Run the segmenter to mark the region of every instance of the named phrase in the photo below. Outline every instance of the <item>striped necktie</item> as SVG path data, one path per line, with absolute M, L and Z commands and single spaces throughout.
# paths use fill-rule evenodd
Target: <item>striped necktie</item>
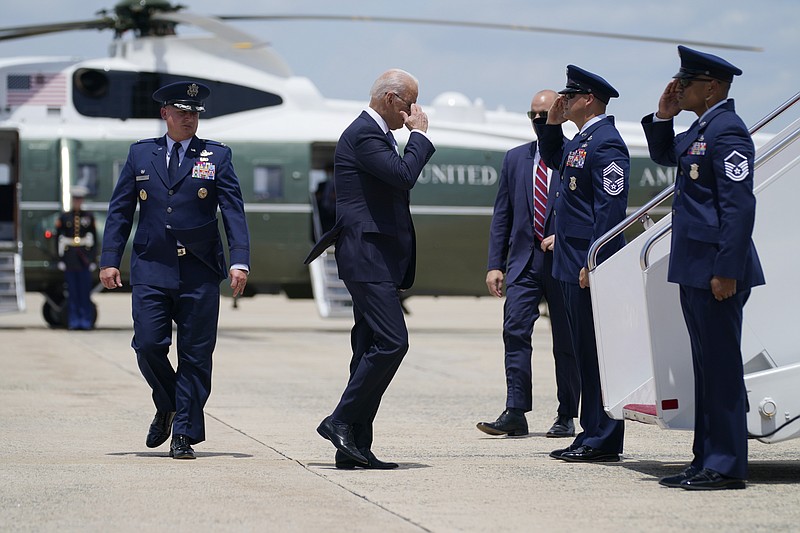
M 535 174 L 534 187 L 534 232 L 536 237 L 541 241 L 544 237 L 544 225 L 547 200 L 547 168 L 540 156 Z
M 386 134 L 395 151 L 399 154 L 399 150 L 398 145 L 393 135 L 391 130 L 388 130 Z

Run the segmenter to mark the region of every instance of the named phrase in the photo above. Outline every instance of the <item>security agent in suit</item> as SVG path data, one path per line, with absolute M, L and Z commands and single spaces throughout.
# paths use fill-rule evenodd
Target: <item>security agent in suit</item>
M 152 396 L 157 410 L 146 440 L 147 447 L 157 447 L 166 441 L 173 432 L 169 455 L 177 459 L 195 459 L 191 445 L 206 440 L 203 409 L 211 390 L 212 353 L 215 346 L 219 310 L 220 282 L 227 277 L 223 248 L 218 228 L 217 209 L 221 210 L 231 258 L 230 280 L 234 296 L 240 295 L 246 286 L 249 261 L 249 237 L 239 183 L 231 162 L 231 150 L 223 144 L 194 136 L 210 89 L 201 84 L 185 80 L 164 86 L 152 95 L 161 105 L 161 118 L 166 121 L 167 135 L 133 144 L 110 201 L 102 248 L 100 280 L 108 290 L 122 286 L 119 267 L 131 229 L 137 204 L 140 212 L 131 256 L 131 275 L 134 334 L 132 342 L 141 372 L 153 391 Z M 168 359 L 173 320 L 177 327 L 177 369 L 173 369 Z
M 479 422 L 477 428 L 487 434 L 516 436 L 528 434 L 525 412 L 532 410 L 531 338 L 535 321 L 539 318 L 539 305 L 543 297 L 548 303 L 555 363 L 558 405 L 556 421 L 546 433 L 546 437 L 573 437 L 575 431 L 573 418 L 577 417 L 580 390 L 578 370 L 572 347 L 560 284 L 552 275 L 553 224 L 551 214 L 556 200 L 558 173 L 552 171 L 551 186 L 541 192 L 547 203 L 540 205 L 535 201 L 536 178 L 540 160 L 536 141 L 513 148 L 505 155 L 490 230 L 488 270 L 486 281 L 490 294 L 503 297 L 503 281 L 507 284 L 504 310 L 503 333 L 507 390 L 506 410 L 493 422 Z M 554 91 L 545 90 L 534 94 L 528 118 L 545 118 L 557 95 Z M 536 217 L 540 217 L 541 225 L 536 229 Z M 535 214 L 535 210 L 543 207 L 545 211 Z
M 659 480 L 662 485 L 687 489 L 744 489 L 747 475 L 747 402 L 740 344 L 741 340 L 743 308 L 752 287 L 766 283 L 752 238 L 756 201 L 753 193 L 754 145 L 745 125 L 735 111 L 734 102 L 728 95 L 733 76 L 742 74 L 741 70 L 719 57 L 679 45 L 681 67 L 660 98 L 657 112 L 644 117 L 642 121 L 652 159 L 659 164 L 677 168 L 672 214 L 672 236 L 668 280 L 680 285 L 680 301 L 691 342 L 695 381 L 695 426 L 692 462 L 682 473 Z M 684 110 L 694 112 L 699 117 L 686 132 L 674 135 L 673 118 Z
M 604 78 L 573 65 L 567 65 L 567 85 L 549 112 L 546 124 L 539 120 L 535 121 L 540 151 L 546 163 L 560 171 L 559 198 L 553 216 L 555 220 L 555 238 L 553 276 L 560 280 L 568 314 L 571 336 L 581 378 L 581 402 L 580 423 L 583 430 L 569 447 L 551 452 L 551 457 L 572 462 L 599 462 L 618 461 L 623 448 L 624 422 L 610 419 L 603 406 L 587 264 L 589 249 L 592 243 L 624 219 L 626 213 L 630 164 L 628 150 L 614 124 L 614 118 L 605 114 L 609 99 L 620 95 Z M 603 261 L 624 245 L 624 237 L 620 235 L 601 249 L 597 262 Z M 564 141 L 561 124 L 568 119 L 579 128 L 579 133 L 570 141 Z
M 56 222 L 57 241 L 59 259 L 58 268 L 64 272 L 68 290 L 67 307 L 67 325 L 69 330 L 89 330 L 94 328 L 94 311 L 90 296 L 92 289 L 92 274 L 96 269 L 97 264 L 96 229 L 95 219 L 92 213 L 83 209 L 83 201 L 89 192 L 88 187 L 77 185 L 70 189 L 72 200 L 71 210 L 61 213 Z
M 416 103 L 419 83 L 407 72 L 395 69 L 382 74 L 372 86 L 369 107 L 359 115 L 340 137 L 335 153 L 336 222 L 333 228 L 321 237 L 304 262 L 309 263 L 335 242 L 339 277 L 343 280 L 353 299 L 354 325 L 351 332 L 352 355 L 349 381 L 334 412 L 322 421 L 316 430 L 336 447 L 336 467 L 346 469 L 358 467 L 380 469 L 396 468 L 398 464 L 378 460 L 372 452 L 373 424 L 381 399 L 408 349 L 408 335 L 398 291 L 412 287 L 415 273 L 415 232 L 409 208 L 409 192 L 435 149 L 426 134 L 429 119 Z M 391 130 L 405 126 L 412 131 L 401 158 Z

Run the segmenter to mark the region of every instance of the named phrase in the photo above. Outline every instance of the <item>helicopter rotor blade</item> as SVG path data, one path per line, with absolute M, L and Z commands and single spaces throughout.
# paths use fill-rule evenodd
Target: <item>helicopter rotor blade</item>
M 48 24 L 0 28 L 0 41 L 60 32 L 77 30 L 94 29 L 100 30 L 114 28 L 114 22 L 111 18 L 105 17 L 103 18 L 90 20 L 70 22 Z
M 233 44 L 234 47 L 248 49 L 266 46 L 268 43 L 257 38 L 252 35 L 231 26 L 222 22 L 217 17 L 210 17 L 197 14 L 186 11 L 180 11 L 180 13 L 174 12 L 153 13 L 152 19 L 159 20 L 164 20 L 176 23 L 190 24 L 205 30 Z
M 681 44 L 704 47 L 757 52 L 763 52 L 763 48 L 751 46 L 669 38 L 651 36 L 569 29 L 513 24 L 433 19 L 422 19 L 399 17 L 328 15 L 299 14 L 286 14 L 282 15 L 225 15 L 215 17 L 221 20 L 234 21 L 253 21 L 257 20 L 272 21 L 285 20 L 330 21 L 377 22 L 460 27 L 517 31 L 604 38 L 672 44 Z

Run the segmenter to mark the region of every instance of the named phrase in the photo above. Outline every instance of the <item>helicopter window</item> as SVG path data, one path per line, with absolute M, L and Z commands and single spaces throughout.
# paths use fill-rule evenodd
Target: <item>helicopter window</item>
M 119 71 L 105 71 L 93 69 L 77 69 L 73 75 L 73 102 L 77 111 L 84 116 L 125 119 L 134 118 L 158 118 L 160 105 L 152 99 L 152 93 L 161 86 L 174 82 L 184 80 L 187 76 L 160 73 Z M 204 119 L 260 108 L 280 105 L 283 101 L 281 96 L 245 86 L 193 77 L 191 78 L 207 85 L 211 90 L 211 95 L 205 102 L 206 111 L 202 115 Z
M 269 201 L 283 198 L 283 168 L 279 166 L 254 166 L 254 172 L 253 186 L 254 197 L 256 201 Z
M 98 170 L 96 164 L 86 164 L 80 163 L 78 166 L 77 178 L 75 184 L 86 187 L 89 190 L 88 197 L 94 198 L 97 194 L 98 182 Z

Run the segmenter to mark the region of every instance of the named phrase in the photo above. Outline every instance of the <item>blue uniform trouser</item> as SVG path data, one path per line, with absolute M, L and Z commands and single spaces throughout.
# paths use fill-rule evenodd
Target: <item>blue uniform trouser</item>
M 176 411 L 172 433 L 186 435 L 191 444 L 205 441 L 205 431 L 203 410 L 211 391 L 212 354 L 216 343 L 220 293 L 218 281 L 193 283 L 181 281 L 179 289 L 167 289 L 146 285 L 132 285 L 132 301 L 134 328 L 132 347 L 136 352 L 140 370 L 153 391 L 152 396 L 157 411 Z M 177 329 L 177 369 L 173 368 L 167 356 L 171 345 L 173 320 Z
M 680 300 L 691 342 L 695 382 L 695 426 L 692 465 L 698 468 L 708 468 L 730 477 L 747 479 L 747 424 L 746 420 L 747 398 L 743 375 L 743 366 L 741 352 L 741 336 L 744 305 L 750 294 L 750 289 L 739 291 L 733 296 L 722 301 L 716 301 L 710 289 L 700 289 L 681 285 L 680 290 Z
M 87 269 L 82 270 L 69 270 L 65 272 L 65 278 L 67 285 L 68 294 L 67 301 L 67 317 L 68 321 L 67 325 L 69 329 L 91 329 L 93 326 L 93 308 L 90 296 L 92 287 L 92 273 Z
M 624 421 L 611 419 L 605 412 L 603 404 L 590 290 L 580 288 L 578 284 L 561 281 L 561 285 L 566 305 L 573 345 L 577 358 L 581 381 L 581 397 L 580 420 L 582 432 L 577 435 L 573 444 L 577 446 L 584 445 L 610 453 L 623 453 Z
M 534 252 L 529 263 L 517 279 L 507 285 L 504 309 L 503 338 L 505 349 L 505 366 L 507 389 L 506 407 L 520 409 L 526 412 L 532 410 L 532 372 L 531 368 L 532 346 L 532 335 L 535 321 L 539 318 L 539 305 L 543 296 L 549 305 L 558 402 L 557 414 L 575 418 L 578 414 L 578 406 L 580 390 L 580 380 L 571 344 L 561 288 L 559 282 L 552 277 L 552 253 L 538 253 Z
M 408 350 L 408 333 L 396 284 L 389 282 L 356 282 L 344 280 L 353 300 L 354 325 L 351 331 L 351 342 L 352 354 L 349 380 L 340 400 L 332 415 L 333 419 L 353 425 L 355 443 L 361 450 L 370 450 L 372 442 L 372 425 L 382 398 Z

